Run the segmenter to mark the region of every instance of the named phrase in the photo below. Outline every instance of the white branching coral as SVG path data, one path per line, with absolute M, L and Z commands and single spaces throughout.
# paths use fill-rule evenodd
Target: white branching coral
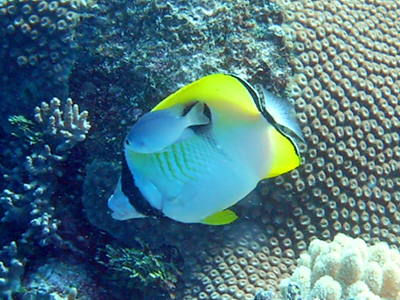
M 24 268 L 25 262 L 20 256 L 18 252 L 17 244 L 14 240 L 9 246 L 4 246 L 2 250 L 0 250 L 0 294 L 8 299 L 12 299 L 11 295 L 13 291 L 18 290 L 21 286 L 21 282 L 20 277 L 24 272 Z
M 331 243 L 326 242 L 319 240 L 312 241 L 308 249 L 308 252 L 301 255 L 298 261 L 298 266 L 291 278 L 283 281 L 281 285 L 281 290 L 285 300 L 287 299 L 288 287 L 292 282 L 300 286 L 302 291 L 302 298 L 332 300 L 347 299 L 351 298 L 356 299 L 378 300 L 382 299 L 393 300 L 400 299 L 400 252 L 396 249 L 390 249 L 388 243 L 382 242 L 372 246 L 368 246 L 361 238 L 353 239 L 343 234 L 338 234 Z
M 85 140 L 87 134 L 91 127 L 87 119 L 88 115 L 88 111 L 79 112 L 79 106 L 73 103 L 72 99 L 68 98 L 64 106 L 61 108 L 61 102 L 58 98 L 54 98 L 50 101 L 50 105 L 43 101 L 40 107 L 35 108 L 35 119 L 37 123 L 45 126 L 45 129 L 43 133 L 51 136 L 62 142 L 55 148 L 57 153 L 63 152 L 72 148 L 79 142 Z
M 79 106 L 69 98 L 63 106 L 59 99 L 54 98 L 48 103 L 43 103 L 35 109 L 35 119 L 37 124 L 20 117 L 13 118 L 13 124 L 20 128 L 14 136 L 19 137 L 19 144 L 12 145 L 15 153 L 19 153 L 18 158 L 9 151 L 3 152 L 10 157 L 9 168 L 4 168 L 4 178 L 8 181 L 8 185 L 0 195 L 0 203 L 5 211 L 4 215 L 1 219 L 2 222 L 14 222 L 26 224 L 27 230 L 21 234 L 19 242 L 28 243 L 35 241 L 42 246 L 60 243 L 63 239 L 58 235 L 57 230 L 61 221 L 54 217 L 55 210 L 54 193 L 57 187 L 58 178 L 66 173 L 63 165 L 68 158 L 69 151 L 78 143 L 84 141 L 90 128 L 87 111 L 80 112 Z

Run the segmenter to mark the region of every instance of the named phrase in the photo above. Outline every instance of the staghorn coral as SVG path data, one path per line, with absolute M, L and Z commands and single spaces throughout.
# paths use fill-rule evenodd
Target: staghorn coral
M 1 0 L 0 5 L 0 36 L 2 43 L 0 50 L 0 70 L 2 75 L 0 79 L 1 93 L 3 101 L 9 105 L 2 106 L 1 111 L 2 115 L 6 116 L 10 114 L 17 113 L 24 107 L 32 108 L 37 105 L 39 100 L 55 95 L 64 100 L 68 94 L 68 80 L 77 55 L 78 45 L 76 41 L 76 29 L 84 12 L 92 5 L 91 1 L 79 0 L 33 1 Z M 23 101 L 15 102 L 16 96 Z M 1 126 L 7 126 L 2 121 Z
M 2 253 L 9 253 L 3 261 L 3 255 L 0 255 L 1 262 L 0 291 L 5 293 L 10 300 L 18 293 L 24 294 L 25 299 L 40 299 L 29 293 L 25 294 L 21 292 L 20 276 L 24 273 L 24 266 L 32 252 L 37 251 L 39 247 L 56 246 L 78 252 L 70 242 L 63 239 L 58 231 L 62 219 L 69 217 L 67 213 L 62 214 L 63 204 L 58 195 L 59 186 L 58 181 L 66 175 L 65 163 L 73 148 L 79 142 L 83 141 L 90 128 L 87 111 L 80 112 L 78 106 L 69 99 L 62 105 L 60 99 L 54 98 L 48 104 L 44 103 L 35 110 L 36 123 L 21 116 L 10 117 L 10 121 L 16 129 L 7 139 L 8 145 L 3 140 L 1 168 L 6 186 L 0 196 L 1 211 L 3 215 L 0 222 L 3 245 L 11 239 L 11 244 L 3 248 Z M 68 200 L 68 192 L 62 195 Z M 20 247 L 17 255 L 17 242 Z M 42 297 L 44 293 L 35 295 Z
M 72 99 L 67 99 L 65 104 L 61 110 L 61 100 L 54 98 L 50 101 L 50 105 L 45 102 L 42 102 L 41 106 L 35 108 L 35 121 L 44 128 L 42 134 L 47 135 L 52 138 L 53 142 L 58 144 L 55 150 L 57 153 L 64 152 L 74 147 L 76 144 L 85 140 L 87 132 L 90 130 L 90 125 L 87 119 L 88 115 L 88 111 L 79 112 L 79 106 L 73 103 Z
M 300 287 L 302 297 L 316 299 L 332 300 L 347 299 L 351 298 L 356 299 L 372 299 L 376 300 L 383 299 L 395 300 L 400 296 L 400 252 L 396 249 L 390 249 L 388 244 L 384 241 L 369 247 L 361 238 L 353 239 L 343 234 L 337 234 L 331 243 L 316 239 L 309 244 L 308 252 L 301 255 L 298 261 L 298 266 L 291 278 L 283 281 L 281 285 L 282 294 L 284 298 L 288 298 L 288 287 L 294 283 Z

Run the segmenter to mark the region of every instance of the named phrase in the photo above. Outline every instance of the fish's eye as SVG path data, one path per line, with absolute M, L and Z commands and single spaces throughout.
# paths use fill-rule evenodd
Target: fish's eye
M 130 143 L 129 139 L 126 139 L 125 142 L 126 145 L 130 145 Z

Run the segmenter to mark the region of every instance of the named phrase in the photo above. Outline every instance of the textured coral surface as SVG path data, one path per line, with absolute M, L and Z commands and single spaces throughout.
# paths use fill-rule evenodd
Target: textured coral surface
M 395 300 L 398 282 L 387 280 L 399 273 L 393 264 L 391 269 L 376 259 L 363 271 L 358 263 L 364 254 L 342 247 L 337 274 L 326 269 L 321 262 L 328 260 L 321 255 L 301 256 L 298 270 L 295 261 L 313 239 L 330 240 L 339 232 L 363 239 L 362 249 L 385 240 L 393 248 L 398 248 L 400 231 L 399 114 L 400 34 L 399 30 L 400 1 L 358 0 L 354 1 L 302 0 L 277 3 L 266 1 L 133 1 L 123 0 L 90 2 L 73 0 L 46 1 L 26 0 L 0 0 L 1 78 L 0 158 L 1 210 L 0 292 L 9 297 L 24 284 L 28 286 L 25 271 L 35 274 L 42 264 L 57 273 L 67 271 L 60 265 L 35 261 L 36 256 L 46 254 L 61 259 L 65 251 L 83 260 L 91 277 L 104 274 L 93 258 L 113 237 L 124 247 L 130 247 L 138 236 L 156 249 L 164 244 L 177 246 L 184 259 L 184 272 L 177 275 L 176 298 L 187 300 L 212 299 L 253 299 L 256 292 L 263 289 L 278 292 L 280 283 L 302 268 L 310 268 L 309 290 L 320 299 L 339 299 L 338 292 L 319 293 L 329 286 L 350 285 L 354 276 L 369 283 L 356 285 L 357 291 L 365 290 L 365 285 L 376 295 Z M 233 208 L 240 218 L 231 225 L 222 227 L 182 224 L 163 219 L 151 219 L 120 222 L 111 219 L 106 203 L 119 177 L 122 142 L 126 133 L 139 116 L 172 92 L 194 80 L 213 72 L 235 73 L 254 83 L 261 83 L 277 94 L 291 96 L 307 142 L 302 147 L 304 160 L 302 166 L 289 174 L 261 183 L 256 192 Z M 115 289 L 119 279 L 102 276 L 101 285 L 106 286 L 115 299 L 143 299 L 146 290 Z M 83 144 L 89 129 L 88 115 L 67 99 L 68 89 L 78 105 L 90 112 L 91 133 Z M 76 297 L 76 291 L 65 286 L 57 287 L 62 297 Z M 381 258 L 394 251 L 378 243 L 374 253 L 382 253 Z M 50 276 L 29 292 L 35 296 Z M 98 235 L 86 219 L 105 232 Z M 314 242 L 309 250 L 319 245 L 330 246 L 322 242 Z M 78 290 L 78 299 L 84 297 L 85 289 Z M 358 295 L 343 288 L 343 295 Z M 282 289 L 287 299 L 294 299 L 291 294 Z M 81 200 L 83 175 L 87 172 Z
M 304 164 L 290 174 L 276 179 L 274 185 L 265 187 L 267 195 L 277 200 L 289 200 L 290 214 L 284 213 L 283 219 L 301 227 L 307 241 L 314 236 L 327 239 L 333 237 L 337 231 L 360 237 L 369 242 L 386 241 L 395 246 L 399 245 L 400 217 L 398 210 L 400 195 L 398 190 L 400 183 L 399 163 L 400 151 L 399 144 L 399 84 L 398 77 L 400 69 L 398 18 L 400 3 L 396 1 L 293 1 L 287 5 L 287 19 L 292 22 L 286 30 L 295 36 L 294 48 L 298 56 L 298 68 L 300 72 L 292 89 L 297 111 L 308 146 L 304 154 Z
M 72 148 L 85 139 L 90 128 L 87 111 L 80 112 L 79 106 L 68 99 L 63 106 L 59 98 L 53 98 L 49 103 L 43 102 L 35 111 L 35 123 L 21 116 L 14 116 L 11 120 L 15 129 L 14 138 L 10 138 L 2 147 L 2 158 L 0 164 L 4 182 L 4 189 L 0 194 L 0 203 L 2 215 L 0 226 L 0 235 L 4 239 L 0 253 L 1 280 L 0 293 L 12 299 L 13 293 L 21 290 L 20 276 L 24 274 L 24 266 L 29 261 L 28 257 L 34 254 L 38 247 L 43 247 L 44 252 L 50 251 L 50 247 L 73 248 L 58 232 L 63 220 L 67 220 L 71 215 L 74 208 L 66 206 L 70 211 L 61 208 L 63 202 L 67 204 L 69 193 L 72 197 L 71 187 L 66 187 L 69 175 L 76 182 L 77 173 L 67 174 L 72 169 L 65 165 Z M 10 245 L 5 244 L 7 240 L 11 240 Z M 73 160 L 69 157 L 71 165 Z
M 329 243 L 317 239 L 311 242 L 307 252 L 302 254 L 299 259 L 298 266 L 295 270 L 293 275 L 290 279 L 284 280 L 281 285 L 283 297 L 287 298 L 288 285 L 293 282 L 299 285 L 303 297 L 308 298 L 334 300 L 353 298 L 354 299 L 375 299 L 373 300 L 385 299 L 396 300 L 400 295 L 400 254 L 398 249 L 390 249 L 388 244 L 384 242 L 377 243 L 376 245 L 368 246 L 361 238 L 353 239 L 343 234 L 339 234 L 334 237 L 333 241 Z
M 5 116 L 18 113 L 25 108 L 32 109 L 42 101 L 56 96 L 64 100 L 68 95 L 69 88 L 68 81 L 77 55 L 78 47 L 76 40 L 76 28 L 81 19 L 82 13 L 88 10 L 89 2 L 82 0 L 37 1 L 29 0 L 0 0 L 0 37 L 2 41 L 0 49 L 0 69 L 1 73 L 0 82 L 1 93 L 3 104 L 0 111 Z M 6 126 L 6 120 L 0 120 L 1 126 Z M 16 102 L 16 96 L 20 101 Z
M 236 208 L 239 216 L 252 220 L 253 231 L 248 231 L 243 223 L 228 226 L 223 230 L 210 230 L 212 238 L 207 240 L 207 245 L 199 245 L 197 249 L 185 248 L 194 270 L 191 280 L 186 279 L 187 287 L 184 291 L 186 299 L 217 299 L 222 296 L 227 299 L 251 298 L 251 292 L 257 289 L 257 280 L 251 282 L 246 268 L 253 254 L 259 256 L 262 251 L 251 249 L 250 242 L 255 240 L 261 249 L 279 252 L 278 259 L 287 262 L 286 269 L 273 279 L 267 276 L 258 269 L 250 279 L 264 278 L 264 286 L 276 290 L 278 284 L 293 268 L 284 253 L 290 253 L 295 257 L 305 250 L 308 243 L 315 238 L 332 239 L 338 231 L 361 237 L 369 243 L 384 241 L 397 248 L 400 216 L 398 210 L 400 195 L 397 190 L 400 183 L 399 170 L 399 113 L 398 102 L 399 90 L 397 78 L 399 72 L 397 60 L 398 42 L 396 24 L 399 3 L 392 1 L 377 2 L 371 1 L 287 1 L 285 14 L 287 39 L 293 38 L 293 45 L 288 40 L 286 45 L 292 48 L 297 60 L 295 67 L 298 74 L 290 90 L 307 143 L 303 148 L 304 163 L 299 169 L 279 178 L 262 183 L 259 189 L 261 195 Z M 242 263 L 237 266 L 223 251 L 235 253 L 236 247 L 244 247 L 244 252 L 236 256 Z M 138 227 L 149 228 L 157 235 L 156 225 L 144 222 Z M 171 242 L 172 229 L 162 233 Z M 257 240 L 259 234 L 267 236 L 263 243 Z M 119 231 L 116 235 L 126 235 Z M 180 239 L 186 235 L 181 232 Z M 183 226 L 180 230 L 189 230 Z

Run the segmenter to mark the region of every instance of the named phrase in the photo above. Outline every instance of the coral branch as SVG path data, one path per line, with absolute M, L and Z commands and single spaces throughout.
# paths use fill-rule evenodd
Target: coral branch
M 74 147 L 79 142 L 85 140 L 87 134 L 90 129 L 90 124 L 87 119 L 89 115 L 87 111 L 79 112 L 79 107 L 77 104 L 73 104 L 72 99 L 68 99 L 63 107 L 61 107 L 61 102 L 58 98 L 54 98 L 50 101 L 50 105 L 44 102 L 40 106 L 35 108 L 35 120 L 45 128 L 44 134 L 54 137 L 56 140 L 61 142 L 56 148 L 56 152 L 59 153 L 64 152 Z

